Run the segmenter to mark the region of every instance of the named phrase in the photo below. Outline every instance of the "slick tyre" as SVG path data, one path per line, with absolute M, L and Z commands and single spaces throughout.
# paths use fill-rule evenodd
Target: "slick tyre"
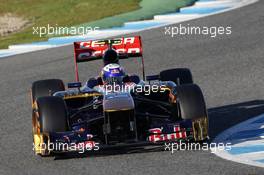
M 59 79 L 46 79 L 48 80 L 43 80 L 37 81 L 32 84 L 31 92 L 32 98 L 32 102 L 35 102 L 36 99 L 40 97 L 46 96 L 50 96 L 54 93 L 58 91 L 64 91 L 65 89 L 65 87 L 63 81 Z
M 34 150 L 35 154 L 43 156 L 48 156 L 52 155 L 54 150 L 47 149 L 49 148 L 50 138 L 50 133 L 57 132 L 64 132 L 69 130 L 68 118 L 66 105 L 63 99 L 59 97 L 51 96 L 47 96 L 45 97 L 41 97 L 37 98 L 33 112 L 32 118 L 33 132 L 33 138 Z
M 202 118 L 207 116 L 207 113 L 205 101 L 201 90 L 198 85 L 194 84 L 184 84 L 186 85 L 181 85 L 176 87 L 177 99 L 180 109 L 180 114 L 182 119 L 195 119 Z
M 191 120 L 192 122 L 193 134 L 194 141 L 202 142 L 206 141 L 209 137 L 208 132 L 208 118 L 206 106 L 202 92 L 198 85 L 194 84 L 188 84 L 179 86 L 176 87 L 177 95 L 177 102 L 179 107 L 179 111 L 180 117 L 184 120 Z
M 59 97 L 49 96 L 45 97 L 39 97 L 36 102 L 37 104 L 37 108 L 39 119 L 40 133 L 63 132 L 68 130 L 68 125 L 67 110 L 66 105 L 63 99 Z
M 172 81 L 178 85 L 187 84 L 192 84 L 193 82 L 193 80 L 192 75 L 190 70 L 186 68 L 178 68 L 174 69 L 171 69 L 165 70 L 161 72 L 160 73 L 160 80 L 163 81 Z

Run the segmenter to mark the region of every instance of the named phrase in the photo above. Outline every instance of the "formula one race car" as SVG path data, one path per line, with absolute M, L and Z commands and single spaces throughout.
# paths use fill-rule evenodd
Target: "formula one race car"
M 107 40 L 100 40 L 74 43 L 75 58 L 76 82 L 72 83 L 68 83 L 68 89 L 66 89 L 62 80 L 56 79 L 41 80 L 33 83 L 31 91 L 32 99 L 32 103 L 33 141 L 35 154 L 44 156 L 52 153 L 69 152 L 74 151 L 101 150 L 101 149 L 121 146 L 128 147 L 146 145 L 155 145 L 180 141 L 190 141 L 199 142 L 208 139 L 208 118 L 207 111 L 203 95 L 198 85 L 193 84 L 192 76 L 190 70 L 185 68 L 178 68 L 161 71 L 158 75 L 145 76 L 141 39 L 140 35 L 133 37 L 126 37 Z M 88 61 L 97 60 L 103 59 L 104 66 L 99 76 L 91 78 L 83 84 L 79 82 L 78 67 L 78 63 Z M 142 79 L 137 75 L 128 75 L 120 65 L 119 61 L 134 57 L 141 58 L 142 70 Z

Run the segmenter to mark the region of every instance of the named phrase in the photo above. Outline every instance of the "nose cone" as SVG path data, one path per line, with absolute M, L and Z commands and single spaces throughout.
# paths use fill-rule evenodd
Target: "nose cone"
M 114 93 L 110 94 L 107 94 L 104 98 L 103 107 L 104 111 L 108 111 L 109 112 L 114 111 L 125 110 L 134 109 L 134 102 L 132 96 L 128 93 L 124 93 L 116 94 L 118 93 Z

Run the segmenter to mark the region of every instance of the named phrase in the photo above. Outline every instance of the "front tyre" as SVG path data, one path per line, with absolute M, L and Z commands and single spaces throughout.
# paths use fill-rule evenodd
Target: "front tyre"
M 35 154 L 41 155 L 43 156 L 50 155 L 51 151 L 51 150 L 47 149 L 49 148 L 49 134 L 53 132 L 64 132 L 69 130 L 69 126 L 68 122 L 67 111 L 66 105 L 63 99 L 59 97 L 49 96 L 45 97 L 41 97 L 36 100 L 36 107 L 33 111 L 33 136 L 34 148 Z
M 176 89 L 177 102 L 179 107 L 179 111 L 180 117 L 184 120 L 192 120 L 193 132 L 193 134 L 195 141 L 202 141 L 208 139 L 208 118 L 206 106 L 203 94 L 199 86 L 195 84 L 187 84 L 185 85 L 177 86 Z

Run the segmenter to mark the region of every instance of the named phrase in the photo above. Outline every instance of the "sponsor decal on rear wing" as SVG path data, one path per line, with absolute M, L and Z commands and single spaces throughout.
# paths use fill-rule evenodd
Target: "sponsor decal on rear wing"
M 140 57 L 141 59 L 143 80 L 145 80 L 144 62 L 143 55 L 142 45 L 140 36 L 133 36 L 131 37 L 124 37 L 111 39 L 99 40 L 94 40 L 79 42 L 74 42 L 74 51 L 75 67 L 76 81 L 79 82 L 78 65 L 78 63 L 83 62 L 91 61 L 95 60 L 102 59 L 104 52 L 108 50 L 109 48 L 114 49 L 118 53 L 119 59 L 126 59 L 132 57 Z
M 105 51 L 110 47 L 115 50 L 116 50 L 118 54 L 120 59 L 122 59 L 132 57 L 141 57 L 142 55 L 142 49 L 141 40 L 140 36 L 135 36 L 133 37 L 126 37 L 118 38 L 107 40 L 99 40 L 79 42 L 74 42 L 74 45 L 75 59 L 77 63 L 80 62 L 92 61 L 93 60 L 101 59 Z

